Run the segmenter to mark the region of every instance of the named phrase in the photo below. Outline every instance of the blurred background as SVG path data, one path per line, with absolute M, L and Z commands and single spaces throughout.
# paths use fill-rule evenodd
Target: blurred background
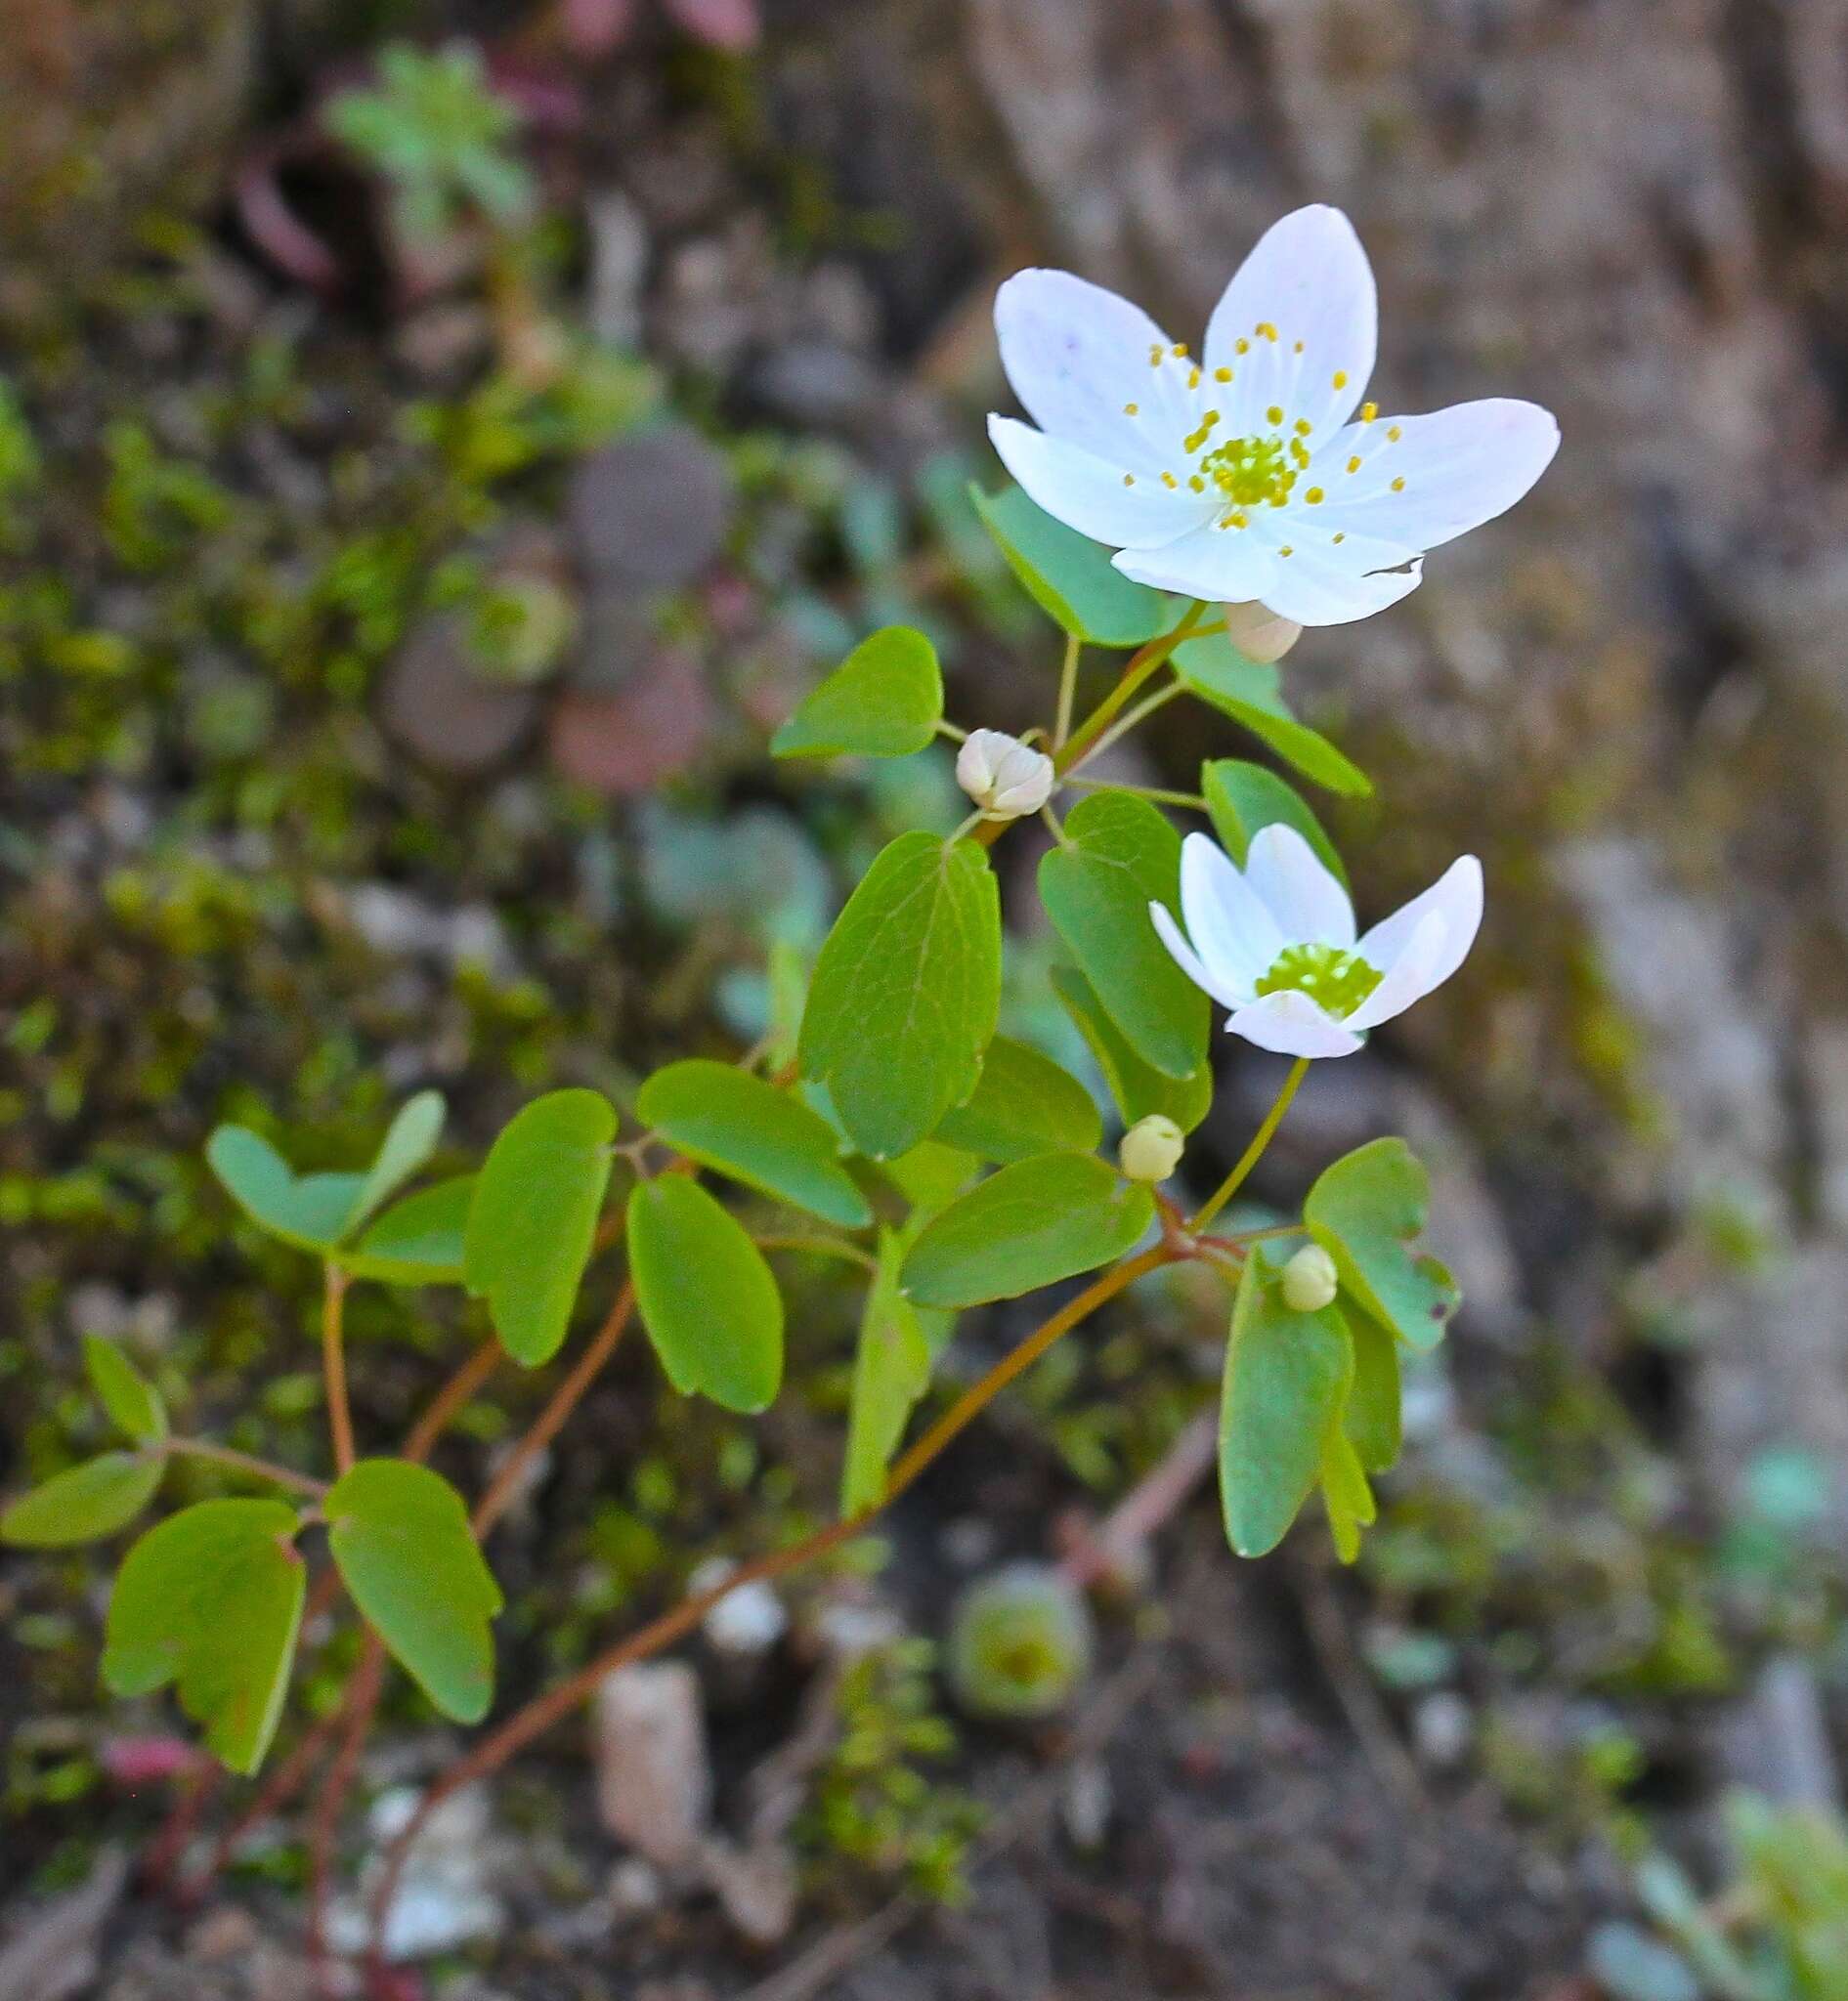
M 770 949 L 813 950 L 857 873 L 895 830 L 960 817 L 946 757 L 853 770 L 770 768 L 766 733 L 861 634 L 897 619 L 937 638 L 960 721 L 1019 728 L 1049 711 L 1056 652 L 967 508 L 1000 381 L 989 308 L 1010 269 L 1053 261 L 1132 293 L 1186 339 L 1258 232 L 1304 199 L 1347 207 L 1379 272 L 1386 407 L 1519 394 L 1560 413 L 1562 457 L 1516 515 L 1438 555 L 1419 593 L 1366 625 L 1310 635 L 1287 663 L 1293 697 L 1379 781 L 1376 802 L 1318 801 L 1375 915 L 1472 847 L 1488 863 L 1490 920 L 1465 974 L 1354 1060 L 1317 1066 L 1257 1192 L 1286 1203 L 1336 1151 L 1393 1129 L 1434 1163 L 1436 1236 L 1468 1303 L 1408 1409 L 1412 1444 L 1357 1573 L 1338 1572 L 1317 1520 L 1263 1566 L 1234 1564 L 1198 1473 L 1224 1308 L 1170 1283 L 1054 1354 L 846 1566 L 743 1601 L 664 1678 L 613 1695 L 453 1813 L 415 1874 L 419 1995 L 1072 2000 L 1122 1995 L 1573 2001 L 1837 2001 L 1848 1992 L 1844 1527 L 1848 1525 L 1848 37 L 1833 0 L 5 0 L 0 98 L 0 1488 L 100 1449 L 77 1338 L 120 1340 L 198 1429 L 311 1466 L 322 1448 L 311 1266 L 234 1223 L 199 1151 L 217 1120 L 256 1122 L 310 1165 L 364 1159 L 397 1100 L 438 1085 L 464 1148 L 554 1083 L 625 1089 L 662 1059 L 740 1048 L 764 1026 Z M 171 1706 L 106 1707 L 96 1687 L 103 1556 L 0 1559 L 0 2001 L 305 1996 L 298 1843 L 279 1827 L 191 1914 L 139 1895 L 130 1860 L 191 1775 Z M 799 1295 L 791 1393 L 754 1427 L 666 1396 L 638 1349 L 611 1373 L 497 1544 L 504 1684 L 518 1694 L 664 1602 L 700 1566 L 757 1550 L 832 1506 L 854 1305 L 819 1269 Z M 478 1330 L 454 1300 L 365 1291 L 352 1304 L 361 1429 L 393 1437 Z M 1064 1620 L 1083 1582 L 1092 1630 L 1047 1649 L 1035 1719 L 1010 1721 L 954 1651 L 970 1587 L 1050 1593 Z M 451 1746 L 402 1684 L 366 1762 L 352 1864 Z M 1024 834 L 1008 847 L 1011 1027 L 1081 1062 L 1048 988 Z M 1275 1087 L 1266 1060 L 1225 1043 L 1220 1099 L 1186 1171 L 1210 1187 Z M 470 1485 L 547 1385 L 496 1380 L 441 1462 Z M 1199 756 L 1251 750 L 1193 717 L 1138 740 L 1129 775 L 1190 788 Z M 336 1697 L 354 1638 L 318 1630 L 290 1732 Z M 1002 1308 L 965 1324 L 951 1386 L 1020 1330 Z

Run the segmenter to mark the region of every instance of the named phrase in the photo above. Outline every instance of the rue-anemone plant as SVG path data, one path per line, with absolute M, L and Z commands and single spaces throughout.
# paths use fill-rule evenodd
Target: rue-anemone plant
M 404 1105 L 369 1166 L 303 1175 L 255 1131 L 228 1126 L 210 1135 L 209 1165 L 254 1225 L 322 1263 L 329 1465 L 315 1475 L 173 1433 L 159 1397 L 114 1347 L 89 1345 L 90 1382 L 126 1442 L 15 1502 L 0 1520 L 7 1542 L 45 1548 L 116 1535 L 150 1507 L 175 1455 L 212 1458 L 256 1494 L 204 1501 L 166 1517 L 130 1546 L 109 1599 L 102 1677 L 123 1698 L 170 1685 L 224 1767 L 255 1774 L 283 1716 L 304 1614 L 348 1597 L 365 1635 L 342 1704 L 306 1733 L 231 1835 L 323 1772 L 311 1822 L 319 1913 L 346 1795 L 391 1661 L 460 1724 L 488 1719 L 494 1685 L 493 1529 L 634 1319 L 676 1391 L 753 1415 L 777 1398 L 785 1365 L 779 1259 L 794 1252 L 834 1256 L 865 1278 L 837 1518 L 798 1544 L 771 1549 L 611 1645 L 482 1733 L 429 1788 L 372 1883 L 375 1938 L 382 1938 L 408 1847 L 434 1808 L 575 1712 L 612 1670 L 671 1645 L 732 1590 L 805 1565 L 860 1534 L 1013 1380 L 1143 1275 L 1190 1260 L 1224 1279 L 1228 1311 L 1219 1469 L 1227 1540 L 1242 1557 L 1271 1551 L 1317 1489 L 1339 1553 L 1351 1560 L 1399 1445 L 1400 1357 L 1439 1342 L 1458 1299 L 1448 1274 L 1421 1250 L 1428 1178 L 1401 1139 L 1377 1139 L 1324 1169 L 1292 1223 L 1229 1232 L 1219 1221 L 1271 1140 L 1311 1060 L 1338 1060 L 1456 970 L 1483 915 L 1483 872 L 1467 857 L 1400 911 L 1359 930 L 1344 865 L 1305 797 L 1269 764 L 1214 757 L 1189 794 L 1098 779 L 1093 760 L 1167 702 L 1192 698 L 1251 732 L 1295 776 L 1341 795 L 1369 791 L 1364 774 L 1290 709 L 1275 662 L 1299 628 L 1379 612 L 1417 585 L 1425 551 L 1512 505 L 1546 467 L 1558 434 L 1544 411 L 1503 401 L 1389 421 L 1361 400 L 1375 356 L 1375 296 L 1368 265 L 1344 216 L 1312 207 L 1275 225 L 1231 281 L 1196 358 L 1131 305 L 1060 273 L 1022 273 L 999 297 L 1002 361 L 1036 428 L 997 417 L 993 437 L 1019 485 L 973 502 L 1022 584 L 1064 636 L 1045 727 L 1017 740 L 950 723 L 932 645 L 907 628 L 874 633 L 799 705 L 771 742 L 777 758 L 902 757 L 950 737 L 972 812 L 957 833 L 903 832 L 872 862 L 803 980 L 782 967 L 770 1033 L 739 1061 L 678 1060 L 645 1080 L 625 1117 L 595 1089 L 558 1089 L 519 1111 L 473 1173 L 421 1184 L 445 1116 L 435 1092 Z M 353 1286 L 458 1287 L 483 1304 L 488 1331 L 395 1452 L 355 1438 L 344 1375 L 343 1305 Z M 1068 959 L 1052 977 L 1105 1080 L 1125 1133 L 1113 1152 L 1088 1087 L 1038 1050 L 997 1035 L 1004 942 L 992 847 L 1028 816 L 1052 830 L 1037 886 Z M 425 1463 L 436 1438 L 494 1371 L 552 1363 L 590 1275 L 613 1302 L 539 1415 L 472 1504 Z M 1169 1187 L 1214 1092 L 1209 1044 L 1216 1002 L 1232 1034 L 1295 1059 L 1275 1102 L 1218 1189 L 1190 1211 Z M 906 1443 L 962 1312 L 1061 1287 L 1037 1328 Z M 1087 648 L 1117 657 L 1109 689 L 1080 719 L 1075 701 Z M 618 1154 L 635 1167 L 620 1205 L 609 1197 Z M 1168 807 L 1210 825 L 1182 836 Z

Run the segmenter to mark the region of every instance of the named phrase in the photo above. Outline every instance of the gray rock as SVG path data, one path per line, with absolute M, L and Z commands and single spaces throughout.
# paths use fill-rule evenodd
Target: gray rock
M 573 476 L 567 499 L 568 522 L 591 593 L 641 594 L 680 589 L 697 577 L 721 549 L 732 519 L 734 496 L 730 468 L 724 456 L 687 424 L 667 423 L 622 438 L 583 461 Z

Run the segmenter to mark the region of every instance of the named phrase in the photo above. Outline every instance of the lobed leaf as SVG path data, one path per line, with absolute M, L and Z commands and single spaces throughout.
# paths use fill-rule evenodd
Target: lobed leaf
M 1202 792 L 1218 837 L 1230 858 L 1243 869 L 1252 837 L 1266 826 L 1278 823 L 1289 826 L 1302 834 L 1331 873 L 1346 886 L 1348 878 L 1343 861 L 1312 811 L 1288 783 L 1266 767 L 1238 760 L 1213 760 L 1201 766 Z
M 1108 1164 L 1091 1154 L 1052 1153 L 1007 1166 L 950 1205 L 929 1222 L 905 1259 L 901 1276 L 906 1295 L 917 1304 L 958 1308 L 1023 1294 L 1110 1262 L 1138 1244 L 1154 1217 L 1153 1196 L 1148 1187 L 1125 1181 Z
M 846 1228 L 861 1228 L 872 1220 L 864 1195 L 838 1161 L 839 1143 L 826 1119 L 787 1091 L 731 1065 L 694 1058 L 668 1066 L 648 1080 L 637 1097 L 638 1117 L 688 1156 L 757 1190 Z
M 494 1671 L 492 1621 L 503 1607 L 502 1596 L 480 1552 L 461 1496 L 436 1472 L 407 1461 L 378 1459 L 359 1462 L 333 1485 L 323 1504 L 333 1560 L 361 1614 L 441 1713 L 465 1724 L 480 1722 L 492 1704 Z
M 153 1445 L 164 1441 L 170 1432 L 166 1409 L 159 1392 L 113 1343 L 94 1336 L 85 1338 L 83 1344 L 86 1372 L 104 1409 L 120 1431 L 138 1445 Z
M 895 625 L 877 632 L 856 647 L 843 663 L 815 688 L 772 738 L 770 749 L 778 757 L 851 754 L 891 757 L 915 753 L 932 742 L 943 711 L 943 686 L 935 648 L 923 632 Z
M 971 484 L 968 494 L 980 518 L 1027 593 L 1066 633 L 1086 643 L 1116 649 L 1136 648 L 1173 628 L 1178 618 L 1172 604 L 1161 593 L 1123 576 L 1100 545 L 1046 514 L 1015 485 L 993 496 Z
M 1201 1124 L 1211 1107 L 1214 1085 L 1210 1064 L 1204 1060 L 1191 1076 L 1177 1081 L 1143 1062 L 1104 1010 L 1088 979 L 1074 967 L 1054 966 L 1051 976 L 1054 991 L 1091 1049 L 1126 1128 L 1154 1113 L 1171 1118 L 1186 1133 Z
M 224 1187 L 250 1219 L 269 1234 L 299 1249 L 323 1256 L 336 1247 L 353 1221 L 366 1177 L 353 1173 L 314 1173 L 298 1177 L 280 1154 L 264 1137 L 241 1126 L 224 1125 L 213 1130 L 206 1147 L 207 1162 Z
M 1360 1547 L 1360 1530 L 1377 1519 L 1377 1505 L 1354 1442 L 1339 1426 L 1330 1432 L 1325 1449 L 1321 1472 L 1323 1499 L 1339 1559 L 1346 1565 L 1356 1561 Z
M 1148 915 L 1151 901 L 1179 909 L 1181 835 L 1151 802 L 1125 791 L 1109 789 L 1085 797 L 1065 822 L 1064 839 L 1040 862 L 1039 886 L 1047 912 L 1110 1020 L 1143 1062 L 1175 1081 L 1193 1078 L 1204 1066 L 1210 1026 L 1209 998 L 1186 977 L 1161 943 Z
M 231 1770 L 247 1775 L 259 1767 L 279 1723 L 295 1651 L 305 1594 L 306 1568 L 292 1543 L 298 1527 L 293 1510 L 275 1499 L 233 1499 L 202 1502 L 158 1524 L 132 1547 L 117 1577 L 107 1612 L 102 1674 L 112 1694 L 128 1699 L 175 1682 L 184 1713 L 205 1729 L 207 1746 Z
M 1294 1311 L 1283 1301 L 1280 1277 L 1260 1254 L 1247 1258 L 1235 1299 L 1223 1384 L 1220 1437 L 1220 1475 L 1224 1519 L 1230 1546 L 1239 1556 L 1262 1556 L 1279 1544 L 1317 1481 L 1331 1433 L 1336 1432 L 1354 1371 L 1354 1352 L 1344 1320 L 1333 1306 L 1307 1313 Z
M 781 1385 L 784 1346 L 784 1314 L 781 1297 L 767 1262 L 736 1218 L 691 1177 L 671 1173 L 638 1183 L 627 1201 L 627 1231 L 631 1273 L 642 1322 L 672 1384 L 682 1394 L 704 1394 L 729 1410 L 752 1415 L 771 1405 Z
M 1417 1256 L 1408 1248 L 1426 1226 L 1430 1185 L 1425 1170 L 1401 1138 L 1383 1138 L 1357 1149 L 1324 1171 L 1311 1190 L 1304 1207 L 1305 1225 L 1334 1259 L 1345 1291 L 1366 1312 L 1416 1349 L 1429 1350 L 1440 1341 L 1461 1297 L 1447 1269 L 1434 1257 Z
M 164 1471 L 164 1460 L 112 1450 L 67 1469 L 15 1501 L 0 1516 L 0 1544 L 42 1549 L 69 1547 L 108 1537 L 128 1525 L 141 1513 L 157 1490 Z
M 368 1226 L 353 1247 L 338 1254 L 338 1263 L 353 1276 L 387 1284 L 410 1287 L 434 1284 L 460 1284 L 464 1279 L 467 1224 L 478 1177 L 467 1173 L 439 1181 L 392 1205 Z
M 1371 781 L 1324 737 L 1297 719 L 1280 693 L 1277 666 L 1251 661 L 1222 632 L 1184 641 L 1171 657 L 1177 676 L 1197 696 L 1243 725 L 1295 769 L 1331 790 L 1353 797 L 1371 794 Z
M 363 1182 L 348 1228 L 353 1228 L 371 1215 L 428 1163 L 436 1148 L 446 1117 L 446 1103 L 441 1091 L 427 1090 L 412 1096 L 398 1112 Z
M 999 1013 L 1001 940 L 998 889 L 985 850 L 967 838 L 949 842 L 923 830 L 900 835 L 882 851 L 844 907 L 819 956 L 803 1019 L 798 1052 L 804 1078 L 827 1086 L 843 1128 L 859 1151 L 881 1161 L 904 1154 L 932 1132 L 946 1112 L 971 1095 Z
M 1055 1150 L 1093 1152 L 1102 1140 L 1102 1120 L 1088 1089 L 1054 1061 L 1030 1045 L 998 1035 L 988 1047 L 973 1095 L 947 1115 L 935 1133 L 936 1140 L 992 1162 L 1009 1163 Z
M 617 1129 L 617 1115 L 607 1099 L 594 1090 L 578 1088 L 551 1092 L 524 1108 L 498 1135 L 477 1179 L 464 1231 L 464 1280 L 471 1294 L 487 1298 L 496 1334 L 513 1359 L 531 1369 L 550 1359 L 564 1341 L 578 1290 L 590 1256 L 611 1169 L 608 1149 Z
M 848 1516 L 877 1504 L 884 1492 L 889 1463 L 901 1440 L 912 1410 L 928 1389 L 934 1364 L 949 1337 L 951 1316 L 918 1307 L 904 1295 L 899 1277 L 907 1239 L 899 1232 L 881 1230 L 878 1270 L 864 1304 L 855 1355 L 840 1499 L 841 1513 Z
M 1397 1463 L 1401 1447 L 1401 1382 L 1397 1354 L 1393 1335 L 1365 1312 L 1345 1315 L 1354 1348 L 1355 1373 L 1344 1417 L 1344 1426 L 1366 1472 L 1384 1472 Z

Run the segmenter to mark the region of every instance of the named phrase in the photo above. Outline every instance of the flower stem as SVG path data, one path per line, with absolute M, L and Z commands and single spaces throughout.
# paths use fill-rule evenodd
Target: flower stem
M 622 1339 L 634 1308 L 633 1285 L 625 1280 L 602 1327 L 499 1469 L 475 1511 L 471 1525 L 478 1541 L 484 1539 L 514 1501 L 530 1464 L 557 1435 Z
M 1197 600 L 1176 628 L 1150 641 L 1131 657 L 1122 678 L 1059 750 L 1054 762 L 1061 773 L 1076 768 L 1114 719 L 1185 640 L 1194 635 L 1207 607 Z
M 1088 763 L 1125 736 L 1131 733 L 1152 714 L 1186 692 L 1184 685 L 1178 680 L 1169 686 L 1146 698 L 1096 738 L 1085 754 L 1083 762 Z
M 1208 804 L 1203 795 L 1166 788 L 1124 784 L 1105 779 L 1090 778 L 1074 772 L 1066 776 L 1062 784 L 1084 789 L 1107 788 L 1123 791 L 1160 803 L 1170 804 L 1204 812 L 1208 811 Z
M 344 1270 L 330 1262 L 325 1265 L 322 1322 L 322 1357 L 331 1442 L 336 1471 L 343 1476 L 355 1463 L 355 1447 L 347 1384 L 343 1341 L 343 1312 L 348 1277 Z
M 1141 1276 L 1178 1257 L 1167 1244 L 1159 1244 L 1106 1272 L 1062 1306 L 956 1401 L 896 1463 L 879 1501 L 796 1543 L 745 1563 L 708 1591 L 693 1596 L 609 1648 L 515 1713 L 437 1777 L 385 1853 L 372 1907 L 371 1966 L 375 1976 L 381 1971 L 385 1929 L 408 1851 L 436 1809 L 459 1790 L 492 1773 L 590 1697 L 612 1672 L 658 1652 L 696 1627 L 722 1598 L 743 1586 L 780 1576 L 808 1564 L 856 1537 L 881 1511 L 902 1494 L 996 1396 L 1066 1334 Z
M 328 1490 L 325 1483 L 295 1470 L 207 1440 L 171 1437 L 149 1449 L 151 1455 L 189 1457 L 210 1462 L 308 1496 L 318 1501 L 324 1499 Z
M 1299 1057 L 1295 1061 L 1276 1098 L 1246 1150 L 1225 1179 L 1188 1222 L 1188 1230 L 1196 1233 L 1220 1213 L 1256 1167 L 1281 1123 L 1308 1070 L 1311 1058 Z
M 1053 744 L 1054 753 L 1062 747 L 1070 734 L 1078 669 L 1082 645 L 1077 635 L 1068 633 L 1062 667 Z

